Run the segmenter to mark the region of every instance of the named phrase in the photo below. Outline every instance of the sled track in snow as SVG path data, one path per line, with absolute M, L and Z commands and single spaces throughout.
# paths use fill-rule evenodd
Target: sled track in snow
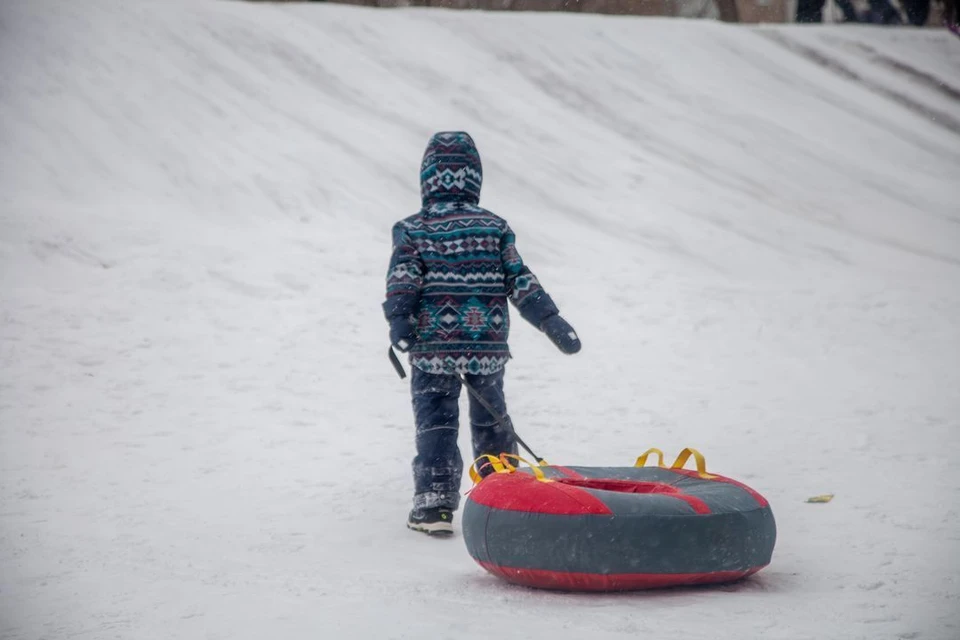
M 855 42 L 850 45 L 868 55 L 871 61 L 882 67 L 895 71 L 923 85 L 932 90 L 940 93 L 948 98 L 960 103 L 960 90 L 950 85 L 944 80 L 893 58 L 878 51 L 874 48 L 862 42 Z
M 804 44 L 792 40 L 780 32 L 762 31 L 763 36 L 788 50 L 804 57 L 812 62 L 845 78 L 860 84 L 873 92 L 888 98 L 926 118 L 954 134 L 960 136 L 960 120 L 939 110 L 927 106 L 902 93 L 892 90 L 866 78 L 835 58 Z M 941 85 L 940 81 L 932 76 L 918 72 L 913 68 L 883 56 L 874 58 L 883 65 L 933 86 L 953 99 L 957 99 L 960 94 L 954 89 L 945 85 Z

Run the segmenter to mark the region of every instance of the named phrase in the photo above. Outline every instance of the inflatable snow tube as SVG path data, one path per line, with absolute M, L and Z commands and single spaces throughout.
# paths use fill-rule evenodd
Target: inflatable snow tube
M 468 553 L 489 572 L 512 583 L 539 588 L 568 591 L 624 591 L 685 585 L 731 582 L 753 574 L 770 563 L 777 531 L 769 503 L 757 492 L 738 481 L 707 473 L 702 455 L 693 449 L 685 449 L 670 468 L 663 466 L 663 453 L 653 448 L 638 459 L 635 467 L 564 467 L 545 465 L 517 469 L 508 459 L 514 456 L 488 457 L 494 472 L 482 478 L 471 468 L 476 484 L 467 495 L 461 526 Z M 659 467 L 644 466 L 650 453 L 659 455 Z M 698 462 L 696 471 L 682 468 L 691 456 Z

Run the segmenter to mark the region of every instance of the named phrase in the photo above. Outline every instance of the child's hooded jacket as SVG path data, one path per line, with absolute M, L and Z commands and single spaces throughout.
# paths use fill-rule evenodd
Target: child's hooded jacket
M 509 323 L 508 298 L 524 318 L 540 329 L 545 318 L 559 313 L 556 306 L 517 252 L 514 233 L 503 219 L 478 206 L 482 181 L 482 164 L 473 139 L 465 132 L 440 132 L 431 137 L 420 167 L 422 210 L 393 226 L 393 250 L 387 275 L 384 313 L 389 321 L 408 318 L 416 324 L 417 341 L 410 349 L 411 364 L 428 373 L 457 373 L 490 374 L 501 370 L 510 357 L 508 346 Z

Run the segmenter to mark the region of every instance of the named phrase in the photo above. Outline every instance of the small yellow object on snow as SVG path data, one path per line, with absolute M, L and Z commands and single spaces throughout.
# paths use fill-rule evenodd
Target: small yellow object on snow
M 833 498 L 835 494 L 823 494 L 808 498 L 806 501 L 808 503 L 826 503 L 830 502 Z

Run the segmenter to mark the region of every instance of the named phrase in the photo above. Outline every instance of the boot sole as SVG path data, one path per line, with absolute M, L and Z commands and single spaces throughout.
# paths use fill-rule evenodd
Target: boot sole
M 414 531 L 425 533 L 431 536 L 446 537 L 453 534 L 453 530 L 452 523 L 447 522 L 427 523 L 412 523 L 408 522 L 407 527 Z

